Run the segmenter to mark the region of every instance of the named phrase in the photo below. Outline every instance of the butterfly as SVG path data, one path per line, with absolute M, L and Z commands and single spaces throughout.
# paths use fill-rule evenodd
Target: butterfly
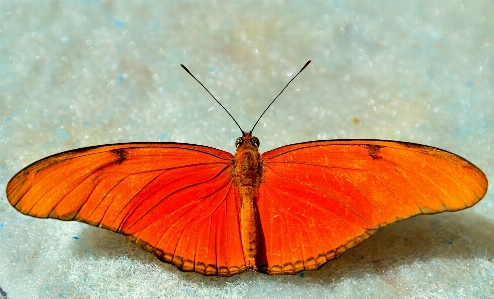
M 260 140 L 251 133 L 262 116 L 289 84 L 310 62 L 309 60 L 262 113 L 251 131 L 245 133 L 232 116 L 243 135 L 235 141 L 236 154 L 204 146 L 180 143 L 128 143 L 94 146 L 59 153 L 36 162 L 19 171 L 8 183 L 6 191 L 9 202 L 20 212 L 30 216 L 83 222 L 123 234 L 133 242 L 183 271 L 193 271 L 205 275 L 230 276 L 250 269 L 269 274 L 293 274 L 306 270 L 316 269 L 373 235 L 378 228 L 417 215 L 461 210 L 473 206 L 485 195 L 488 184 L 485 174 L 477 167 L 460 156 L 434 147 L 405 142 L 381 140 L 336 140 L 314 141 L 284 146 L 259 154 Z M 208 90 L 182 65 L 185 70 L 206 89 L 221 106 L 230 114 Z

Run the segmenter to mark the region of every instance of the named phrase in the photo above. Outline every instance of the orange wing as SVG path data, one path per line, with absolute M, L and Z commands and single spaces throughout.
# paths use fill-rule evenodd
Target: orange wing
M 168 143 L 133 143 L 92 147 L 74 150 L 58 154 L 36 162 L 22 170 L 9 181 L 7 188 L 7 198 L 15 208 L 24 214 L 37 217 L 80 221 L 125 234 L 139 245 L 155 254 L 162 260 L 175 264 L 179 269 L 209 275 L 233 275 L 246 269 L 241 241 L 239 221 L 240 199 L 237 188 L 232 186 L 231 173 L 233 156 L 229 153 L 204 146 Z
M 304 143 L 286 146 L 262 154 L 264 171 L 258 202 L 260 237 L 258 257 L 258 269 L 271 274 L 291 274 L 310 269 L 317 269 L 328 261 L 337 258 L 347 249 L 355 246 L 373 234 L 377 228 L 417 215 L 460 210 L 474 205 L 485 195 L 488 183 L 484 173 L 474 165 L 457 155 L 435 148 L 416 144 L 390 141 L 364 140 L 335 140 Z

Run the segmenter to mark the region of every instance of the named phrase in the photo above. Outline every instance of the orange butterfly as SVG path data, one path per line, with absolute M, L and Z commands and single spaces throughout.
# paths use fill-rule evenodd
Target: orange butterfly
M 417 215 L 460 210 L 474 205 L 485 195 L 488 183 L 485 174 L 473 164 L 455 154 L 428 146 L 404 142 L 377 140 L 340 140 L 316 141 L 285 146 L 260 154 L 258 138 L 251 135 L 253 129 L 236 140 L 236 155 L 205 146 L 177 143 L 131 143 L 95 146 L 60 153 L 40 160 L 23 169 L 10 180 L 7 187 L 8 201 L 21 213 L 36 217 L 80 221 L 121 233 L 162 260 L 173 264 L 183 271 L 193 271 L 206 275 L 230 276 L 251 268 L 269 274 L 293 274 L 306 270 L 316 269 L 372 235 L 378 228 Z M 295 77 L 308 65 L 310 60 L 267 107 L 272 104 Z

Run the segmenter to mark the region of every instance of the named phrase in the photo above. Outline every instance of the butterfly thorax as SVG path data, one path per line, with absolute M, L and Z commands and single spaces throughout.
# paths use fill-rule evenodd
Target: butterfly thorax
M 233 172 L 233 180 L 239 191 L 242 200 L 241 213 L 241 234 L 246 266 L 249 268 L 256 269 L 255 262 L 258 241 L 257 236 L 257 211 L 256 202 L 258 195 L 258 191 L 261 180 L 262 170 L 261 157 L 258 150 L 259 142 L 257 138 L 248 133 L 244 133 L 242 137 L 237 140 L 237 150 L 235 154 L 235 162 Z

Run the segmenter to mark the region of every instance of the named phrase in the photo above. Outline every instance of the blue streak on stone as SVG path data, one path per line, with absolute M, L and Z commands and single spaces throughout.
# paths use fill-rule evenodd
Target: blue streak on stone
M 465 81 L 465 86 L 468 87 L 472 87 L 474 85 L 473 81 L 467 81 L 466 83 Z
M 427 125 L 421 124 L 423 125 L 418 126 L 417 129 L 421 131 L 426 131 L 430 130 L 430 127 Z
M 454 243 L 452 241 L 448 241 L 449 246 L 450 245 Z
M 436 221 L 432 221 L 431 225 L 432 227 L 432 231 L 438 231 L 438 228 L 439 230 L 437 223 L 437 219 Z
M 300 273 L 299 277 L 300 276 L 302 278 L 306 277 L 305 276 L 305 273 Z
M 473 128 L 457 128 L 456 130 L 455 128 L 454 134 L 456 137 L 465 138 L 466 138 L 475 131 L 474 130 Z
M 126 22 L 119 20 L 114 20 L 113 22 L 113 26 L 116 28 L 122 28 L 126 26 L 127 24 Z
M 155 21 L 151 21 L 148 25 L 148 28 L 151 30 L 156 30 L 160 28 L 161 27 L 160 23 L 159 23 Z
M 209 69 L 209 71 L 213 74 L 215 74 L 217 70 L 217 68 L 213 66 L 212 65 Z
M 84 126 L 89 126 L 90 124 L 90 122 L 86 121 L 82 123 Z
M 4 224 L 2 223 L 0 223 L 0 228 L 4 226 Z
M 54 130 L 57 135 L 60 139 L 64 140 L 68 139 L 69 136 L 65 130 L 58 128 L 57 128 Z
M 166 140 L 167 134 L 168 133 L 162 133 L 159 139 L 160 142 L 162 142 Z
M 462 110 L 462 109 L 459 103 L 457 102 L 456 102 L 452 103 L 452 104 L 448 106 L 448 109 L 452 112 L 456 112 L 456 113 L 461 110 Z
M 71 237 L 76 240 L 78 240 L 80 238 L 76 236 Z
M 125 78 L 124 78 L 123 74 L 118 74 L 117 77 L 117 79 L 119 83 L 123 83 Z

